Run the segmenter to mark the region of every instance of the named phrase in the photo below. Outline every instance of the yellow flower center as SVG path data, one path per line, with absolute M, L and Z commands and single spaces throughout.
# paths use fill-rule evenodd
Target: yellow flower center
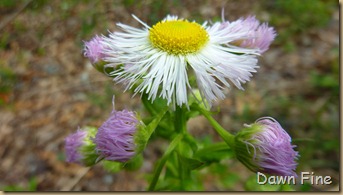
M 170 54 L 178 55 L 182 54 L 183 55 L 196 52 L 200 50 L 207 42 L 209 38 L 207 31 L 200 25 L 196 23 L 182 20 L 174 20 L 168 21 L 160 22 L 156 24 L 150 29 L 149 34 L 149 38 L 153 45 L 158 48 Z

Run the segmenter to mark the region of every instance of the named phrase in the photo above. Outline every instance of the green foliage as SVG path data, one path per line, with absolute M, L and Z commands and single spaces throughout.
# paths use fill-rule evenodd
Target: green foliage
M 144 160 L 143 156 L 141 155 L 143 154 L 138 154 L 140 155 L 135 156 L 133 159 L 126 163 L 124 163 L 124 167 L 122 167 L 126 170 L 131 171 L 136 171 L 140 169 L 143 164 Z
M 339 80 L 338 75 L 328 74 L 321 73 L 317 71 L 312 71 L 310 74 L 311 78 L 311 82 L 314 87 L 323 90 L 332 90 L 337 96 L 339 93 Z
M 184 138 L 175 149 L 176 151 L 169 155 L 165 166 L 166 168 L 164 176 L 159 179 L 155 190 L 163 191 L 165 190 L 180 191 L 178 190 L 195 191 L 204 190 L 204 183 L 206 182 L 209 172 L 212 178 L 214 174 L 215 180 L 210 181 L 213 183 L 219 188 L 226 189 L 234 189 L 235 183 L 239 181 L 239 176 L 234 173 L 229 171 L 230 169 L 223 160 L 234 158 L 234 154 L 230 149 L 225 142 L 215 143 L 209 135 L 201 140 L 197 140 L 198 147 L 195 149 L 189 147 L 189 143 L 194 141 Z
M 38 187 L 37 179 L 35 177 L 31 177 L 33 178 L 30 178 L 26 187 L 22 187 L 18 185 L 11 185 L 5 186 L 2 190 L 6 192 L 17 191 L 37 191 L 37 185 Z
M 114 173 L 116 173 L 122 170 L 133 171 L 138 171 L 138 170 L 143 164 L 143 160 L 144 160 L 142 155 L 138 155 L 136 156 L 128 162 L 123 163 L 114 161 L 102 160 L 101 163 L 104 169 L 109 172 Z
M 147 126 L 144 124 L 140 124 L 138 125 L 136 134 L 134 136 L 134 141 L 137 146 L 136 147 L 136 153 L 139 155 L 145 148 L 151 136 L 152 135 L 167 111 L 168 107 L 165 106 L 165 108 L 159 112 L 159 113 Z M 140 120 L 140 119 L 138 116 L 137 118 Z
M 278 14 L 279 18 L 274 17 L 275 21 L 273 19 L 272 21 L 277 23 L 291 28 L 291 30 L 298 31 L 303 31 L 310 28 L 315 27 L 321 27 L 327 24 L 331 16 L 332 11 L 332 7 L 336 1 L 318 0 L 304 0 L 300 1 L 296 0 L 286 0 L 288 1 L 280 0 L 276 0 L 273 5 L 274 9 L 273 12 Z
M 194 158 L 189 158 L 182 155 L 179 155 L 180 163 L 181 164 L 183 164 L 185 168 L 186 169 L 190 170 L 194 170 L 199 168 L 204 165 L 204 162 L 201 161 Z
M 338 52 L 338 48 L 334 48 L 332 51 L 333 55 L 335 56 L 329 66 L 326 67 L 326 70 L 322 71 L 314 70 L 310 72 L 310 83 L 316 91 L 321 93 L 317 95 L 322 95 L 323 93 L 324 92 L 328 94 L 333 98 L 335 99 L 335 102 L 337 102 L 339 94 L 339 75 Z
M 88 99 L 92 104 L 97 106 L 101 108 L 103 110 L 109 107 L 109 102 L 112 102 L 113 95 L 118 95 L 115 90 L 114 92 L 112 88 L 113 87 L 113 83 L 111 81 L 107 81 L 109 82 L 104 83 L 104 89 L 103 87 L 104 92 L 102 93 L 93 93 L 93 92 L 88 94 Z
M 32 9 L 37 10 L 41 8 L 49 2 L 49 0 L 36 0 L 32 1 L 32 2 L 30 6 Z
M 121 170 L 123 166 L 123 164 L 118 162 L 112 161 L 102 160 L 101 165 L 102 163 L 103 168 L 107 171 L 112 172 L 110 173 L 115 173 L 121 171 Z
M 123 5 L 127 7 L 134 5 L 135 2 L 136 4 L 135 0 L 123 0 Z
M 81 35 L 79 36 L 84 37 L 85 37 L 85 36 L 90 34 L 92 32 L 96 25 L 97 21 L 97 16 L 93 13 L 94 14 L 87 13 L 87 16 L 83 17 L 82 21 L 81 30 Z
M 213 141 L 211 141 L 209 137 L 205 137 L 205 138 L 201 143 L 200 149 L 196 152 L 194 156 L 202 161 L 208 163 L 206 164 L 217 163 L 219 162 L 223 159 L 228 158 L 232 158 L 235 156 L 234 155 L 233 151 L 229 148 L 225 142 L 213 143 Z
M 295 0 L 276 0 L 274 1 L 264 1 L 264 5 L 267 10 L 270 10 L 271 15 L 270 24 L 276 28 L 278 35 L 275 41 L 280 44 L 285 46 L 286 51 L 293 51 L 295 45 L 291 43 L 297 34 L 305 33 L 310 29 L 323 27 L 323 26 L 328 24 L 334 9 L 338 5 L 337 1 L 331 0 L 301 0 L 303 1 Z
M 9 99 L 9 95 L 10 96 L 17 81 L 17 77 L 14 72 L 10 69 L 5 67 L 1 67 L 0 65 L 0 105 L 4 105 L 4 104 L 8 103 Z
M 6 9 L 11 8 L 16 7 L 16 6 L 18 2 L 11 0 L 4 0 L 0 1 L 0 8 L 8 8 Z
M 0 39 L 0 47 L 1 49 L 5 49 L 9 41 L 10 35 L 8 32 L 3 32 L 3 33 Z
M 14 72 L 10 69 L 5 67 L 0 67 L 0 93 L 7 93 L 11 92 L 16 82 L 16 76 Z
M 256 180 L 257 179 L 256 177 L 258 176 L 254 175 L 250 177 L 249 177 L 247 181 L 245 183 L 245 187 L 244 185 L 245 190 L 250 191 L 295 191 L 293 185 L 285 184 L 271 184 L 267 183 L 263 185 L 262 184 L 258 184 Z

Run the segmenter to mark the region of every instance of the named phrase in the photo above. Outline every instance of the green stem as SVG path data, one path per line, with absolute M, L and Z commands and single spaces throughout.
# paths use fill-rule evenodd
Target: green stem
M 198 150 L 196 154 L 196 155 L 199 154 L 208 154 L 216 151 L 225 150 L 232 150 L 227 147 L 227 143 L 225 142 L 221 142 L 217 143 L 214 143 L 208 146 Z
M 181 159 L 178 153 L 177 158 L 178 156 L 178 162 L 179 166 L 177 167 L 179 167 L 178 172 L 179 170 L 180 185 L 180 189 L 183 190 L 184 188 L 184 178 L 185 180 L 184 173 L 184 167 L 182 165 Z M 177 149 L 180 150 L 180 147 Z
M 169 156 L 179 143 L 182 139 L 183 138 L 183 134 L 180 134 L 176 136 L 172 141 L 164 154 L 157 164 L 153 177 L 153 178 L 148 189 L 149 191 L 153 191 L 156 185 L 161 172 Z
M 232 148 L 234 147 L 234 135 L 233 135 L 226 130 L 212 117 L 210 112 L 201 108 L 197 105 L 193 106 L 191 106 L 200 112 L 208 120 L 212 126 L 225 142 Z
M 174 116 L 175 118 L 174 123 L 175 131 L 185 136 L 188 134 L 186 124 L 187 123 L 186 118 L 186 111 L 184 107 L 177 107 L 175 111 L 175 115 Z M 183 189 L 184 189 L 185 172 L 185 168 L 182 165 L 181 159 L 180 159 L 179 155 L 177 155 L 178 159 L 178 171 L 180 183 L 180 188 Z M 177 151 L 178 151 L 181 153 L 182 148 L 181 145 L 178 145 Z
M 186 113 L 184 112 L 184 108 L 182 107 L 178 107 L 178 105 L 175 111 L 175 116 L 174 116 L 175 118 L 174 123 L 175 131 L 181 133 L 186 133 Z

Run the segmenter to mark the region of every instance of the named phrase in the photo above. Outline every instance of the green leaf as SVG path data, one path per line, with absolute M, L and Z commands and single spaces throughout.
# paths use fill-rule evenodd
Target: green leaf
M 194 110 L 189 110 L 191 111 L 187 112 L 187 119 L 196 117 L 201 115 L 202 114 L 198 111 Z
M 210 163 L 213 162 L 218 162 L 223 159 L 226 158 L 232 158 L 234 157 L 234 153 L 225 142 L 222 142 L 218 143 L 214 143 L 210 145 L 198 150 L 195 154 L 194 157 L 201 160 L 201 161 L 205 161 Z
M 168 177 L 161 181 L 160 182 L 158 186 L 155 190 L 158 191 L 179 191 L 180 189 L 180 180 L 177 178 L 172 177 Z
M 144 93 L 142 95 L 141 101 L 142 99 L 143 104 L 150 114 L 154 116 L 158 115 L 159 113 L 167 107 L 168 107 L 166 99 L 158 98 L 156 98 L 152 103 L 148 98 L 148 94 Z
M 8 93 L 12 91 L 14 86 L 16 83 L 16 76 L 14 72 L 10 69 L 5 67 L 0 67 L 0 93 Z
M 196 139 L 194 137 L 187 133 L 188 134 L 185 134 L 183 141 L 187 143 L 192 150 L 194 154 L 198 149 L 198 147 Z
M 28 191 L 36 191 L 37 189 L 37 184 L 38 186 L 37 181 L 37 179 L 33 177 L 33 178 L 30 179 L 28 185 Z
M 245 183 L 245 189 L 248 191 L 294 191 L 293 185 L 285 184 L 269 184 L 267 183 L 262 185 L 257 183 L 256 180 L 256 174 L 252 175 L 254 176 L 249 177 Z
M 164 177 L 167 178 L 178 178 L 178 166 L 177 168 L 178 162 L 178 157 L 176 153 L 172 153 L 174 154 L 169 156 L 171 157 L 169 157 L 167 162 L 166 163 L 166 171 Z
M 5 191 L 24 191 L 25 189 L 17 185 L 8 185 L 10 186 L 6 186 L 2 189 Z
M 103 166 L 105 170 L 106 170 L 113 173 L 119 172 L 123 166 L 123 164 L 119 162 L 104 160 L 103 159 L 102 164 Z
M 282 184 L 279 189 L 281 191 L 295 191 L 295 190 L 292 185 L 286 184 Z
M 239 175 L 234 172 L 231 172 L 227 174 L 221 174 L 220 177 L 220 183 L 227 189 L 234 189 L 235 185 L 239 182 L 240 178 Z
M 180 143 L 178 147 L 178 151 L 180 154 L 181 155 L 187 157 L 192 157 L 194 152 L 193 151 L 193 150 L 189 144 L 187 143 L 189 142 L 184 142 L 184 141 Z
M 304 184 L 300 186 L 300 190 L 303 191 L 310 191 L 312 189 L 312 185 L 309 183 L 304 183 Z
M 204 165 L 204 162 L 202 162 L 198 160 L 193 158 L 189 158 L 184 156 L 180 154 L 179 155 L 180 161 L 182 164 L 182 166 L 190 170 L 194 170 L 199 168 Z
M 143 124 L 139 125 L 137 133 L 135 133 L 134 138 L 134 140 L 137 145 L 136 153 L 139 154 L 144 150 L 152 134 L 155 130 L 159 124 L 161 120 L 164 116 L 168 109 L 168 107 L 164 107 L 164 109 L 160 111 L 160 113 L 156 116 L 154 120 L 153 120 L 146 126 Z
M 170 144 L 169 146 L 162 157 L 157 163 L 152 180 L 148 189 L 149 191 L 153 191 L 154 190 L 161 172 L 163 167 L 165 164 L 169 156 L 174 150 L 178 144 L 179 144 L 183 137 L 183 136 L 184 135 L 180 134 L 176 136 Z
M 36 191 L 37 189 L 37 179 L 34 177 L 33 177 L 29 179 L 27 187 L 21 187 L 18 185 L 10 185 L 3 187 L 3 189 L 1 190 L 8 191 Z

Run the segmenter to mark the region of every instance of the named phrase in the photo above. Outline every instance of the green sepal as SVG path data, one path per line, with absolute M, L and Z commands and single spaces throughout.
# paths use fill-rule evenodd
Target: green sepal
M 83 157 L 81 161 L 85 166 L 92 166 L 96 164 L 99 160 L 99 155 L 95 153 L 97 152 L 95 150 L 96 146 L 92 139 L 94 139 L 98 129 L 94 127 L 88 126 L 82 129 L 85 131 L 87 131 L 87 135 L 85 139 L 84 138 L 84 143 L 79 149 L 79 150 Z
M 263 130 L 261 125 L 254 123 L 255 124 L 247 125 L 245 128 L 241 129 L 237 134 L 236 133 L 235 140 L 248 140 L 254 135 L 257 133 L 259 133 Z
M 150 122 L 147 126 L 139 119 L 141 117 L 137 116 L 137 117 L 141 122 L 138 126 L 137 132 L 134 135 L 134 141 L 136 145 L 136 155 L 139 155 L 145 148 L 152 134 L 153 133 L 168 109 L 168 107 L 165 107 L 155 118 L 155 119 Z
M 252 144 L 254 144 L 254 140 L 250 138 L 255 135 L 255 134 L 260 132 L 263 130 L 261 125 L 255 123 L 244 128 L 237 133 L 234 139 L 234 149 L 237 159 L 249 169 L 254 172 L 255 172 L 261 169 L 260 168 L 254 160 L 254 159 L 258 157 L 256 153 L 255 155 L 256 149 L 251 145 L 246 143 L 247 141 Z
M 112 77 L 110 73 L 121 68 L 122 68 L 123 65 L 117 65 L 116 68 L 110 67 L 106 67 L 104 66 L 108 63 L 104 61 L 100 61 L 94 64 L 91 65 L 99 72 L 106 75 L 107 76 Z
M 114 161 L 102 160 L 102 163 L 101 163 L 103 167 L 106 171 L 108 171 L 112 173 L 116 173 L 120 171 L 122 169 L 123 165 L 123 163 L 118 162 Z
M 123 164 L 123 168 L 126 170 L 131 171 L 135 171 L 137 170 L 143 165 L 144 159 L 142 155 L 143 154 L 139 154 L 134 157 L 134 158 L 127 162 Z

